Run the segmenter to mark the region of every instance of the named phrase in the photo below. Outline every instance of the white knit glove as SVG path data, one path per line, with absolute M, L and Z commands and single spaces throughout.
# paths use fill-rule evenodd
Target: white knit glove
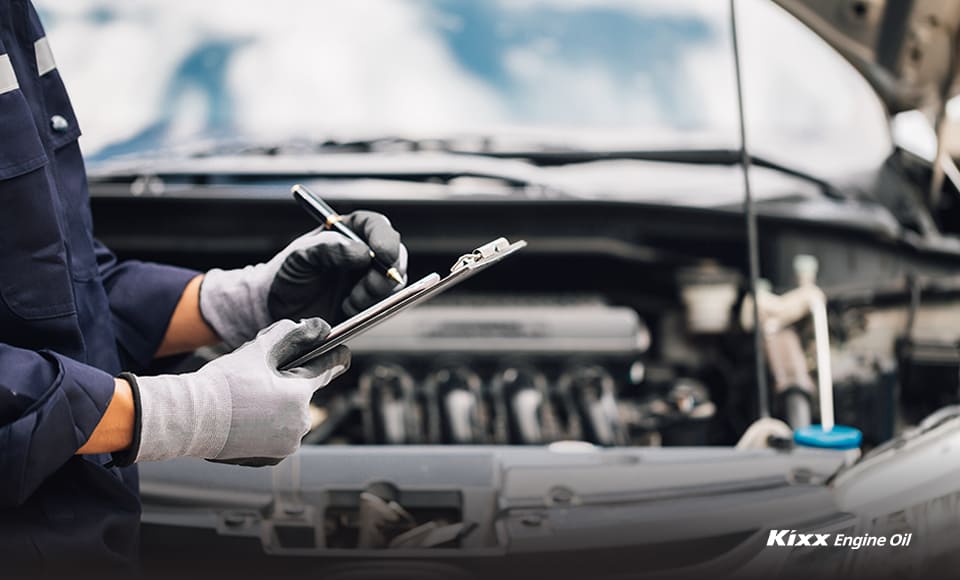
M 273 464 L 295 452 L 310 426 L 309 403 L 314 392 L 323 387 L 349 367 L 350 355 L 346 347 L 339 347 L 303 367 L 281 372 L 277 367 L 314 347 L 329 331 L 329 324 L 315 317 L 297 324 L 287 320 L 278 322 L 261 332 L 255 340 L 191 373 L 134 378 L 135 397 L 139 402 L 139 448 L 130 452 L 136 461 L 152 461 L 188 456 L 252 465 Z

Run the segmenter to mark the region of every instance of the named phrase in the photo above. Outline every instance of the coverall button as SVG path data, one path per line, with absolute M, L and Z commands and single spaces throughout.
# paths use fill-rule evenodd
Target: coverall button
M 51 126 L 54 131 L 59 132 L 63 132 L 67 130 L 69 126 L 69 124 L 65 117 L 58 115 L 53 115 L 50 120 Z

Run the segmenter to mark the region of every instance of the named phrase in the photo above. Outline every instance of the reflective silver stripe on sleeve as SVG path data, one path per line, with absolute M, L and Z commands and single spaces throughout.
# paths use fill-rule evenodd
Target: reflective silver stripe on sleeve
M 38 71 L 41 76 L 46 74 L 57 68 L 53 54 L 48 41 L 46 37 L 42 37 L 36 41 L 34 46 Z
M 0 54 L 0 94 L 3 94 L 19 88 L 19 85 L 9 57 L 7 54 Z

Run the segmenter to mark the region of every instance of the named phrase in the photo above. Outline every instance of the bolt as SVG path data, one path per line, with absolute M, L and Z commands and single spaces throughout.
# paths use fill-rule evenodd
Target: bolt
M 282 509 L 284 513 L 289 516 L 302 516 L 305 512 L 305 508 L 302 506 L 298 506 L 293 505 L 289 506 L 286 506 Z
M 549 498 L 552 503 L 557 504 L 569 504 L 573 502 L 575 498 L 574 492 L 568 488 L 562 486 L 558 486 L 551 489 L 549 493 Z
M 521 524 L 528 527 L 539 527 L 543 521 L 543 517 L 539 514 L 529 514 L 524 516 L 521 520 Z

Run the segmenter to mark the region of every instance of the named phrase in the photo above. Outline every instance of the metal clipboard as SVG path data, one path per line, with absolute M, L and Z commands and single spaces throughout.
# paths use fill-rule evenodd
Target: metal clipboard
M 288 370 L 299 367 L 324 354 L 336 347 L 391 318 L 404 310 L 426 301 L 476 274 L 526 246 L 526 242 L 522 240 L 512 243 L 504 238 L 498 238 L 459 258 L 455 263 L 447 276 L 442 278 L 436 273 L 432 273 L 332 328 L 330 332 L 320 345 L 295 359 L 281 365 L 280 370 Z

